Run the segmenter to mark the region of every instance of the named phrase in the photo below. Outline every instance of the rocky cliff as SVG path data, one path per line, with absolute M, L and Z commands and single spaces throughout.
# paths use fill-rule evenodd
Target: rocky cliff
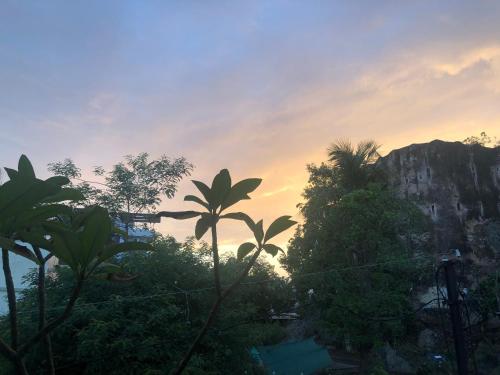
M 385 170 L 389 183 L 401 197 L 405 197 L 414 201 L 433 223 L 433 248 L 438 253 L 446 253 L 451 249 L 458 248 L 470 263 L 481 267 L 494 268 L 500 261 L 500 147 L 492 148 L 475 145 L 468 145 L 458 142 L 446 142 L 437 140 L 426 144 L 415 144 L 393 151 L 379 160 L 379 164 Z

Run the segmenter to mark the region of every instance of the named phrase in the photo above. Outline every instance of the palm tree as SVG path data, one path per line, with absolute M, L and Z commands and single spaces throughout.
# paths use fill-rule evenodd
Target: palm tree
M 372 179 L 374 170 L 373 166 L 380 156 L 378 151 L 381 146 L 372 140 L 360 141 L 355 149 L 349 140 L 341 139 L 334 142 L 328 149 L 329 161 L 333 163 L 339 174 L 340 179 L 339 183 L 341 187 L 349 191 L 364 187 Z

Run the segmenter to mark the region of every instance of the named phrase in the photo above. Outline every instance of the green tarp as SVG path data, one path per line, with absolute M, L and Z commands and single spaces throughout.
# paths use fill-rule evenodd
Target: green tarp
M 303 341 L 286 343 L 270 346 L 263 346 L 255 348 L 257 350 L 252 350 L 252 354 L 267 370 L 269 374 L 282 375 L 298 375 L 302 374 L 307 375 L 312 374 L 316 371 L 333 366 L 333 362 L 329 354 L 325 348 L 317 345 L 312 338 Z

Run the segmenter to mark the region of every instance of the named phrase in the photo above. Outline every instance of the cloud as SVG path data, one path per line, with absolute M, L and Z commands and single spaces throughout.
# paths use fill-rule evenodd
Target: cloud
M 275 190 L 266 192 L 262 194 L 262 197 L 270 197 L 275 195 L 278 194 L 288 191 L 293 187 L 288 185 L 286 186 L 285 186 Z
M 459 74 L 465 70 L 470 68 L 479 63 L 484 62 L 489 63 L 500 58 L 500 46 L 491 46 L 489 47 L 485 47 L 468 51 L 460 56 L 457 57 L 455 61 L 438 63 L 434 65 L 434 69 L 441 73 L 444 73 L 450 75 L 455 75 Z
M 55 6 L 47 10 L 24 9 L 25 5 L 13 5 L 16 17 L 5 17 L 0 24 L 1 59 L 0 136 L 8 145 L 0 150 L 2 160 L 11 161 L 13 155 L 28 151 L 41 171 L 47 162 L 72 157 L 83 169 L 99 164 L 109 167 L 124 155 L 147 151 L 154 155 L 186 156 L 196 167 L 193 178 L 209 181 L 222 167 L 229 167 L 235 181 L 247 177 L 263 177 L 263 184 L 253 195 L 253 199 L 237 207 L 268 224 L 276 215 L 291 214 L 299 220 L 296 204 L 302 200 L 301 193 L 307 181 L 306 164 L 326 159 L 326 148 L 334 139 L 346 137 L 356 142 L 371 137 L 384 145 L 383 151 L 436 138 L 458 140 L 483 130 L 495 136 L 500 122 L 500 28 L 498 24 L 500 9 L 492 2 L 382 2 L 362 4 L 330 2 L 311 4 L 280 2 L 209 6 L 189 2 L 174 7 L 128 3 L 118 12 L 97 2 L 88 7 Z M 194 221 L 163 221 L 157 228 L 180 239 L 193 234 Z M 223 225 L 220 232 L 228 248 L 249 238 L 245 225 Z M 188 180 L 181 182 L 176 198 L 163 202 L 162 209 L 183 209 L 190 206 L 181 197 L 195 190 Z M 292 231 L 277 239 L 285 245 Z

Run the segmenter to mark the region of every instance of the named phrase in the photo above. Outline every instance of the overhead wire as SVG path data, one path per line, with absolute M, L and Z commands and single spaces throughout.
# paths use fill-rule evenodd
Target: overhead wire
M 86 303 L 83 303 L 75 306 L 74 310 L 82 309 L 88 306 L 95 306 L 113 303 L 119 303 L 129 301 L 137 301 L 173 295 L 184 294 L 186 297 L 191 294 L 208 291 L 215 290 L 215 287 L 207 287 L 188 290 L 168 291 L 168 292 L 152 294 L 143 296 L 134 296 L 118 297 L 110 300 Z M 396 264 L 419 260 L 430 260 L 435 258 L 431 256 L 419 256 L 403 259 L 401 259 L 362 265 L 342 267 L 336 267 L 326 270 L 292 275 L 293 278 L 298 278 L 307 277 L 335 272 L 341 272 L 356 269 L 360 269 L 383 266 L 383 265 Z M 278 281 L 283 283 L 283 279 L 271 279 L 269 280 L 260 280 L 241 283 L 241 285 L 251 285 L 264 284 Z M 435 298 L 417 308 L 414 312 L 418 312 L 436 300 Z M 48 311 L 63 308 L 66 306 L 63 305 L 47 309 Z M 39 311 L 37 310 L 30 310 L 26 311 L 19 311 L 19 313 L 31 313 Z M 152 347 L 162 345 L 162 343 L 153 343 Z M 386 318 L 388 319 L 400 319 L 403 317 L 399 316 L 397 317 Z M 102 358 L 97 358 L 90 361 L 93 362 L 101 359 Z M 58 369 L 68 368 L 69 366 L 58 367 Z M 89 362 L 89 360 L 85 360 L 85 362 Z
M 191 294 L 213 290 L 215 290 L 215 287 L 207 287 L 188 290 L 176 291 L 168 291 L 160 293 L 140 296 L 118 296 L 113 299 L 109 300 L 85 303 L 77 304 L 72 310 L 77 310 L 83 307 L 130 301 L 138 301 L 153 298 L 163 297 L 171 295 L 185 294 Z M 417 260 L 428 259 L 435 259 L 431 256 L 419 256 L 408 258 L 362 265 L 342 267 L 337 267 L 326 270 L 292 275 L 293 278 L 307 277 L 335 272 L 342 272 L 355 269 L 359 269 L 383 266 L 383 265 L 403 263 Z M 284 279 L 269 279 L 267 280 L 262 280 L 243 282 L 239 285 L 253 285 L 269 283 L 280 281 L 281 283 Z M 18 311 L 18 314 L 26 314 L 39 312 L 36 308 L 32 310 L 26 310 Z M 47 308 L 46 311 L 52 311 L 60 309 L 64 309 L 66 305 L 61 305 L 50 308 Z M 227 287 L 230 285 L 226 285 L 223 287 Z

